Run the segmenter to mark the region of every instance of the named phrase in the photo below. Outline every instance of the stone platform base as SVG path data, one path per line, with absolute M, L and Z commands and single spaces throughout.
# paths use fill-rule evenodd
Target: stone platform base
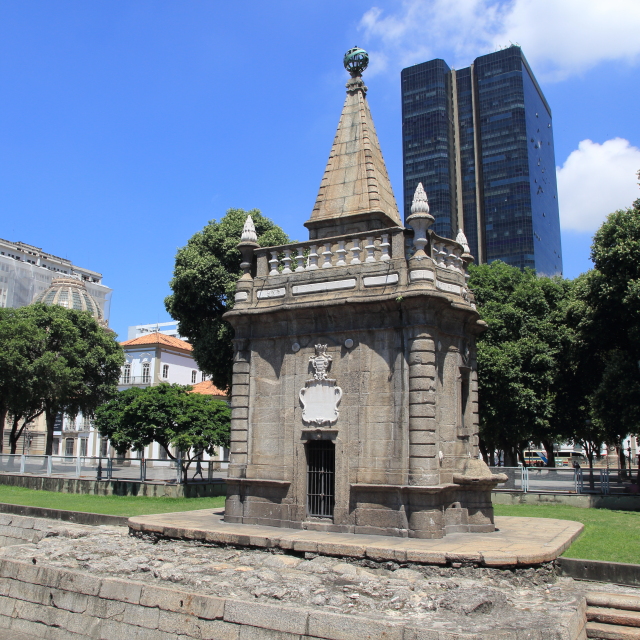
M 562 554 L 579 535 L 583 528 L 582 523 L 553 519 L 514 517 L 495 517 L 496 531 L 489 533 L 455 533 L 439 539 L 423 539 L 357 534 L 349 534 L 227 523 L 223 521 L 224 510 L 203 510 L 134 517 L 129 519 L 129 529 L 133 532 L 153 534 L 168 538 L 180 538 L 243 546 L 279 548 L 297 552 L 310 552 L 325 555 L 407 563 L 444 565 L 461 563 L 492 567 L 532 566 L 552 561 Z

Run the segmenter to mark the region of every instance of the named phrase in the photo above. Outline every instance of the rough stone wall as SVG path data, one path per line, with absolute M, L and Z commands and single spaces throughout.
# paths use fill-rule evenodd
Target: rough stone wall
M 27 562 L 4 559 L 0 563 L 0 637 L 12 638 L 24 633 L 27 637 L 55 640 L 300 640 L 316 638 L 327 640 L 578 640 L 584 639 L 584 606 L 564 616 L 555 629 L 529 629 L 481 632 L 474 631 L 471 622 L 469 632 L 440 631 L 428 629 L 419 624 L 375 620 L 327 612 L 208 596 L 115 578 L 96 578 L 90 574 L 58 568 L 37 566 Z
M 492 511 L 489 491 L 457 491 L 447 488 L 469 459 L 478 457 L 477 386 L 473 337 L 465 328 L 463 313 L 449 308 L 445 299 L 410 298 L 339 306 L 330 299 L 301 308 L 295 304 L 261 317 L 245 316 L 237 330 L 234 376 L 232 442 L 226 519 L 230 522 L 333 530 L 406 536 L 409 529 L 421 537 L 442 537 L 445 525 L 449 532 L 469 530 L 468 508 L 472 509 L 476 524 L 492 528 Z M 319 429 L 304 424 L 299 394 L 313 374 L 309 361 L 316 344 L 325 344 L 332 359 L 329 375 L 342 390 L 338 422 L 330 428 Z M 306 515 L 307 472 L 306 444 L 313 439 L 330 439 L 336 447 L 335 504 L 332 522 L 317 522 Z M 444 484 L 438 497 L 432 492 L 397 493 L 397 487 L 431 487 Z M 350 348 L 345 347 L 345 340 L 354 341 Z
M 395 640 L 576 640 L 584 625 L 584 594 L 581 585 L 568 578 L 556 579 L 551 566 L 506 570 L 488 568 L 429 566 L 408 562 L 376 561 L 363 557 L 357 560 L 297 552 L 284 553 L 232 544 L 208 544 L 191 540 L 172 540 L 128 535 L 122 527 L 90 527 L 24 518 L 13 522 L 12 538 L 19 542 L 30 539 L 35 531 L 47 533 L 40 541 L 6 547 L 0 551 L 0 638 L 10 640 L 58 639 L 62 640 L 167 639 L 298 640 L 305 638 Z
M 53 521 L 45 520 L 37 518 L 0 514 L 0 547 L 4 547 L 19 544 L 34 543 L 38 542 L 47 535 L 47 531 L 60 523 Z

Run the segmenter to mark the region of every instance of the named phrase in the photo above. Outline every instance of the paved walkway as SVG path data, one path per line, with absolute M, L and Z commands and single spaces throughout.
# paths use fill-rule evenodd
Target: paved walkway
M 582 531 L 583 525 L 577 522 L 553 519 L 514 517 L 495 517 L 497 531 L 490 533 L 457 533 L 433 540 L 354 534 L 344 534 L 262 526 L 225 523 L 222 519 L 224 510 L 201 510 L 135 517 L 129 519 L 129 528 L 134 531 L 159 534 L 169 538 L 182 538 L 200 540 L 208 542 L 260 547 L 277 547 L 287 550 L 384 561 L 411 562 L 426 564 L 472 563 L 492 567 L 505 567 L 523 565 L 534 565 L 553 560 L 563 553 Z

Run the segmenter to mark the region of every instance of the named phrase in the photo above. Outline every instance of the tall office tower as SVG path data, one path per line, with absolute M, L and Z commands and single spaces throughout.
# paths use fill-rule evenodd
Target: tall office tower
M 463 228 L 477 262 L 484 263 L 498 259 L 520 268 L 531 267 L 545 275 L 562 275 L 562 262 L 551 110 L 520 48 L 515 46 L 477 58 L 470 67 L 452 71 L 441 58 L 404 69 L 401 74 L 402 90 L 404 196 L 404 215 L 408 218 L 414 191 L 421 181 L 428 195 L 432 214 L 435 218 L 434 230 L 439 236 L 454 237 L 458 228 Z

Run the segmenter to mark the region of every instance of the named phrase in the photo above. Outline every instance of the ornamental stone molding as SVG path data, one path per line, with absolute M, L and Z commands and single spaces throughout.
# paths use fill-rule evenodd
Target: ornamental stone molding
M 315 348 L 315 355 L 309 357 L 309 361 L 314 369 L 314 379 L 307 380 L 304 388 L 300 390 L 299 397 L 303 408 L 302 417 L 304 424 L 313 424 L 319 427 L 335 425 L 339 417 L 338 406 L 342 397 L 342 389 L 336 385 L 336 379 L 328 379 L 328 370 L 332 361 L 332 356 L 326 353 L 327 345 L 317 344 Z

